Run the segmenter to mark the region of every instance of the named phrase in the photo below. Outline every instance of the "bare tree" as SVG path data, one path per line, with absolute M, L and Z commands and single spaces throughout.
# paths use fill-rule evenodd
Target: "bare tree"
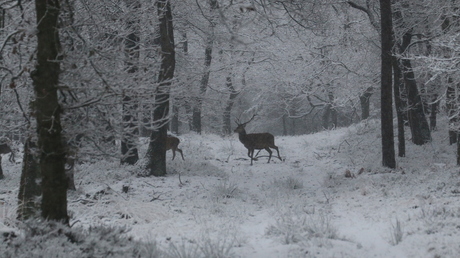
M 171 82 L 174 77 L 175 65 L 175 57 L 173 25 L 171 6 L 169 0 L 159 0 L 157 3 L 158 14 L 160 23 L 159 26 L 159 39 L 161 50 L 161 66 L 158 79 L 159 86 L 156 90 L 154 116 L 154 129 L 150 137 L 150 143 L 146 154 L 148 159 L 147 168 L 149 175 L 158 176 L 162 176 L 166 175 L 166 150 L 169 107 L 169 102 Z
M 34 105 L 37 124 L 39 159 L 39 165 L 42 178 L 42 200 L 41 209 L 43 218 L 68 223 L 69 219 L 67 212 L 67 180 L 65 172 L 65 153 L 61 135 L 62 130 L 60 118 L 62 110 L 58 102 L 58 88 L 60 68 L 61 50 L 58 28 L 58 21 L 60 9 L 60 0 L 52 0 L 46 1 L 36 0 L 35 3 L 37 23 L 37 65 L 31 75 L 33 81 L 36 98 Z
M 394 145 L 393 118 L 392 103 L 392 49 L 393 45 L 392 36 L 392 15 L 391 0 L 380 0 L 381 28 L 381 104 L 381 130 L 382 136 L 381 140 L 382 144 L 382 165 L 391 168 L 396 168 Z
M 200 84 L 199 95 L 196 100 L 193 109 L 192 126 L 192 130 L 201 133 L 202 129 L 202 122 L 201 120 L 203 104 L 203 99 L 207 89 L 209 80 L 211 64 L 212 60 L 212 55 L 214 44 L 215 39 L 214 30 L 216 19 L 213 17 L 216 15 L 216 11 L 219 7 L 217 0 L 209 0 L 210 10 L 210 17 L 208 18 L 209 24 L 209 29 L 206 40 L 205 45 L 204 69 Z
M 404 124 L 407 117 L 406 113 L 406 109 L 407 105 L 403 100 L 401 94 L 401 89 L 404 89 L 404 84 L 402 80 L 402 76 L 400 67 L 400 63 L 397 57 L 393 55 L 392 60 L 394 74 L 393 81 L 394 91 L 395 105 L 398 122 L 398 154 L 401 158 L 405 156 L 405 133 Z M 378 22 L 376 15 L 373 10 L 372 1 L 366 0 L 365 5 L 361 5 L 353 1 L 346 1 L 350 6 L 363 12 L 367 15 L 372 26 L 378 33 L 381 33 L 381 26 Z M 369 99 L 372 94 L 373 89 L 370 87 L 360 96 L 360 100 L 362 113 L 362 119 L 366 119 L 369 114 Z M 394 31 L 392 29 L 393 45 L 395 41 Z M 392 48 L 394 51 L 394 46 Z
M 137 147 L 137 139 L 139 135 L 139 128 L 137 116 L 138 108 L 137 99 L 133 97 L 136 85 L 131 85 L 131 87 L 127 87 L 123 92 L 123 130 L 121 142 L 121 151 L 122 155 L 121 160 L 121 164 L 128 164 L 133 165 L 138 161 L 139 157 Z M 127 3 L 132 6 L 133 12 L 129 15 L 129 19 L 127 22 L 127 26 L 130 31 L 125 41 L 125 50 L 128 56 L 128 60 L 126 63 L 128 74 L 134 74 L 138 71 L 138 67 L 137 63 L 139 62 L 140 38 L 138 34 L 137 27 L 140 26 L 139 19 L 132 16 L 139 15 L 138 12 L 140 9 L 140 2 L 136 0 L 128 0 Z

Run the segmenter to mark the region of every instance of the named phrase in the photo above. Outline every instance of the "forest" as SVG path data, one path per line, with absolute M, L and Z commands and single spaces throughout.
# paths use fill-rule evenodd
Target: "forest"
M 459 119 L 460 103 L 460 2 L 456 0 L 194 0 L 0 0 L 0 214 L 0 228 L 9 257 L 31 257 L 33 247 L 18 247 L 26 238 L 60 236 L 62 241 L 80 245 L 77 257 L 97 257 L 112 252 L 114 257 L 126 257 L 126 253 L 108 249 L 112 237 L 134 257 L 252 257 L 250 250 L 234 251 L 251 242 L 235 237 L 231 242 L 202 244 L 190 234 L 187 241 L 170 243 L 166 252 L 158 236 L 155 245 L 147 245 L 143 235 L 129 226 L 119 229 L 114 219 L 107 224 L 91 221 L 76 203 L 90 205 L 105 203 L 101 196 L 111 195 L 109 200 L 119 206 L 131 195 L 154 202 L 176 200 L 185 206 L 174 210 L 186 210 L 187 202 L 178 191 L 194 187 L 210 193 L 195 192 L 204 199 L 215 193 L 204 182 L 216 184 L 218 209 L 227 216 L 236 205 L 219 206 L 236 200 L 257 204 L 249 193 L 255 189 L 266 190 L 276 196 L 259 196 L 260 207 L 271 207 L 266 199 L 274 199 L 281 207 L 284 200 L 300 205 L 291 195 L 277 193 L 273 188 L 286 186 L 298 196 L 322 192 L 323 196 L 307 197 L 319 205 L 299 208 L 304 216 L 318 215 L 313 224 L 327 225 L 317 252 L 300 255 L 307 247 L 300 245 L 286 252 L 293 257 L 360 256 L 373 249 L 367 246 L 356 253 L 345 247 L 335 254 L 324 250 L 344 243 L 322 243 L 327 239 L 360 245 L 332 230 L 325 215 L 331 208 L 333 186 L 344 187 L 340 181 L 344 177 L 355 181 L 347 190 L 359 187 L 361 197 L 368 195 L 370 181 L 362 176 L 375 176 L 387 184 L 396 179 L 385 174 L 393 174 L 402 182 L 415 181 L 416 175 L 404 181 L 403 175 L 430 168 L 448 173 L 435 181 L 419 183 L 438 186 L 458 198 L 458 176 L 454 170 L 460 163 Z M 294 229 L 302 219 L 278 214 L 277 223 L 265 225 L 264 236 L 284 236 L 284 244 L 305 243 L 299 239 L 317 238 L 310 228 L 298 234 Z M 400 229 L 401 217 L 391 224 L 391 246 L 396 246 L 414 231 Z M 107 241 L 106 245 L 84 246 L 84 234 L 95 234 Z M 242 136 L 241 126 L 251 133 L 271 133 L 256 141 L 277 141 L 268 145 L 257 145 L 254 135 Z M 449 201 L 446 217 L 458 218 L 457 202 Z M 383 248 L 373 252 L 380 258 L 388 248 L 397 257 L 402 253 L 378 243 Z M 131 220 L 140 214 L 132 210 L 120 212 L 124 219 Z M 249 211 L 255 217 L 269 221 L 274 217 Z M 172 188 L 179 183 L 179 189 L 164 192 L 160 182 Z M 284 248 L 277 248 L 275 257 L 287 257 Z M 444 257 L 454 253 L 449 239 Z M 40 257 L 48 257 L 53 251 L 41 248 Z M 264 174 L 270 182 L 248 177 Z M 264 151 L 274 147 L 267 164 Z M 373 185 L 387 197 L 388 188 Z M 137 194 L 144 186 L 154 192 Z M 253 257 L 268 257 L 257 249 Z M 136 241 L 125 237 L 131 229 Z M 251 146 L 262 152 L 251 156 Z M 321 184 L 307 181 L 311 176 Z M 98 248 L 108 252 L 96 254 Z

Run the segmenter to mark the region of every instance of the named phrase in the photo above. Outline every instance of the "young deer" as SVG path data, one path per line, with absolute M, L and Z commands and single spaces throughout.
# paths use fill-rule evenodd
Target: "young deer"
M 12 163 L 15 163 L 14 153 L 7 143 L 3 143 L 1 144 L 0 145 L 0 155 L 2 154 L 6 154 L 10 153 L 9 161 Z M 1 160 L 1 155 L 0 157 L 0 162 Z
M 181 155 L 183 160 L 184 160 L 184 158 L 182 150 L 178 148 L 180 141 L 178 138 L 171 135 L 168 135 L 167 137 L 166 146 L 166 150 L 170 150 L 170 148 L 173 152 L 173 156 L 172 160 L 174 160 L 176 153 L 174 152 L 178 151 Z
M 256 116 L 254 115 L 250 120 L 244 123 L 240 123 L 236 119 L 237 128 L 233 131 L 239 134 L 239 139 L 242 144 L 248 149 L 248 155 L 251 160 L 251 165 L 253 165 L 254 155 L 254 150 L 260 150 L 265 149 L 269 154 L 268 164 L 270 161 L 272 156 L 272 152 L 270 148 L 275 149 L 278 155 L 278 157 L 282 162 L 282 158 L 280 156 L 278 147 L 274 144 L 274 136 L 269 133 L 255 133 L 247 134 L 245 130 L 245 126 Z

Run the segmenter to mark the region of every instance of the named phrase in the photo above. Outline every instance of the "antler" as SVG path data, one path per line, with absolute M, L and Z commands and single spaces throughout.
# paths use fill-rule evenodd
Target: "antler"
M 253 117 L 252 115 L 251 119 L 244 123 L 244 125 L 248 124 L 250 122 L 254 119 L 257 114 L 256 112 L 254 115 L 253 113 Z
M 243 113 L 239 113 L 241 114 L 238 116 L 239 117 L 235 119 L 235 123 L 238 125 L 245 125 L 252 121 L 255 117 L 257 114 L 257 113 L 252 116 L 251 119 L 250 118 L 247 122 L 243 123 L 240 123 L 241 119 L 240 121 L 240 118 Z
M 239 122 L 242 121 L 240 119 L 243 112 L 239 114 L 238 118 L 235 119 L 235 123 L 238 125 L 239 125 L 243 124 Z

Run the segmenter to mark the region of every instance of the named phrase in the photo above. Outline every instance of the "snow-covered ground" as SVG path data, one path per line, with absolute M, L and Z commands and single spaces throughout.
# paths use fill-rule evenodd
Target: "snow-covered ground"
M 202 249 L 207 247 L 231 257 L 457 257 L 460 253 L 460 169 L 455 164 L 455 147 L 448 145 L 447 131 L 434 132 L 432 145 L 414 146 L 407 137 L 407 157 L 398 159 L 398 169 L 392 171 L 381 166 L 379 122 L 371 120 L 350 127 L 301 136 L 275 137 L 284 161 L 273 159 L 269 165 L 265 153 L 251 167 L 245 149 L 236 136 L 228 137 L 206 134 L 201 135 L 191 134 L 181 135 L 180 147 L 184 152 L 185 162 L 178 157 L 171 162 L 171 152 L 167 153 L 169 171 L 166 177 L 138 177 L 138 167 L 120 166 L 116 160 L 82 164 L 76 167 L 77 192 L 69 192 L 69 210 L 73 227 L 87 227 L 95 225 L 127 226 L 132 237 L 144 241 L 156 241 L 160 247 L 175 249 L 178 253 L 198 247 Z M 0 228 L 14 225 L 21 164 L 11 165 L 5 157 L 2 164 L 6 178 L 0 181 Z M 146 143 L 141 147 L 141 153 L 145 153 Z

